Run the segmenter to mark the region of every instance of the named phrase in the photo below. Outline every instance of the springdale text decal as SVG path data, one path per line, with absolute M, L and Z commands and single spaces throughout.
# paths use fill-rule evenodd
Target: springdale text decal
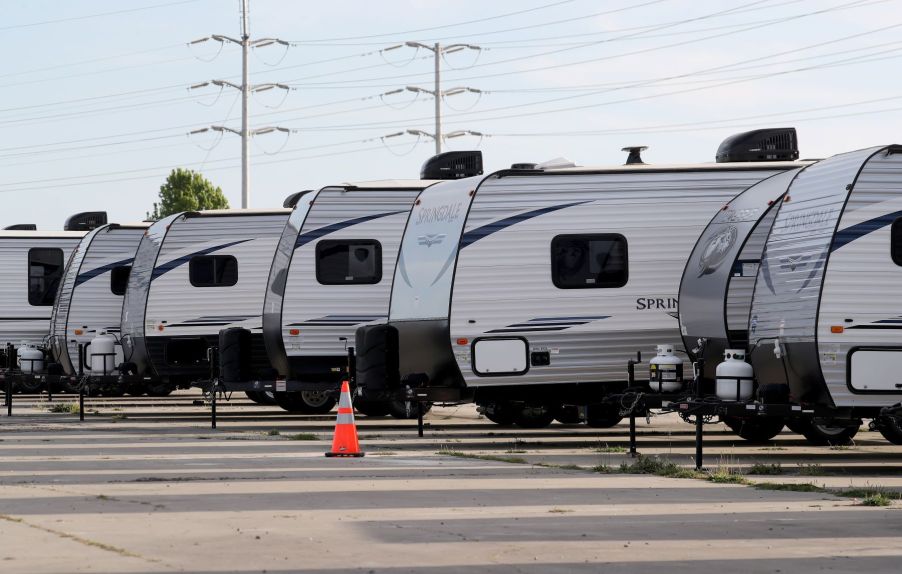
M 636 310 L 678 310 L 678 299 L 675 297 L 664 297 L 662 298 L 638 298 L 636 301 Z
M 435 207 L 424 207 L 418 211 L 415 223 L 417 225 L 428 223 L 439 223 L 437 222 L 449 223 L 456 220 L 461 216 L 463 203 L 460 202 L 452 204 L 446 204 Z

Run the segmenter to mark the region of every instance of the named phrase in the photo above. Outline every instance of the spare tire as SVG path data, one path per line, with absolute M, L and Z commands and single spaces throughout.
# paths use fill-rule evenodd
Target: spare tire
M 902 418 L 891 416 L 883 416 L 875 420 L 877 429 L 883 436 L 886 440 L 895 445 L 902 445 Z
M 861 421 L 858 421 L 853 424 L 835 425 L 828 423 L 818 423 L 811 419 L 797 419 L 790 428 L 795 432 L 803 435 L 810 444 L 818 446 L 842 446 L 851 444 L 861 425 Z

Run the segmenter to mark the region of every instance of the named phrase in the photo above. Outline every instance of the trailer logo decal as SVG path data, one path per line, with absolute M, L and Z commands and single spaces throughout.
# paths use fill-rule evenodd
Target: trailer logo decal
M 426 246 L 427 248 L 433 245 L 439 244 L 446 238 L 446 234 L 426 234 L 428 235 L 418 236 L 418 244 Z
M 298 236 L 295 242 L 295 249 L 330 234 L 352 226 L 389 216 L 408 212 L 407 211 L 395 211 L 369 215 L 330 224 L 320 228 L 302 233 Z
M 699 272 L 698 277 L 709 274 L 714 273 L 730 252 L 735 244 L 738 234 L 737 228 L 731 224 L 725 229 L 712 236 L 702 251 L 698 264 Z
M 581 317 L 544 317 L 531 319 L 525 322 L 512 324 L 502 328 L 486 331 L 486 333 L 503 333 L 555 331 L 565 330 L 571 327 L 583 325 L 598 320 L 608 319 L 611 316 L 583 316 Z
M 546 207 L 511 216 L 482 226 L 471 230 L 464 233 L 460 242 L 460 248 L 462 249 L 470 245 L 483 238 L 521 222 L 549 213 L 570 207 L 591 203 L 591 201 L 582 201 Z

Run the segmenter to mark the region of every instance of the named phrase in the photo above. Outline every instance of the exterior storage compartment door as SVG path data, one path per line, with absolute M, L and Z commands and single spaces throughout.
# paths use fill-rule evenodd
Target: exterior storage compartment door
M 848 365 L 848 382 L 850 389 L 854 392 L 864 393 L 871 392 L 895 392 L 902 393 L 902 348 L 858 348 L 850 350 Z
M 503 338 L 477 339 L 473 344 L 473 368 L 475 373 L 480 376 L 523 374 L 528 370 L 528 347 L 526 339 L 519 338 Z

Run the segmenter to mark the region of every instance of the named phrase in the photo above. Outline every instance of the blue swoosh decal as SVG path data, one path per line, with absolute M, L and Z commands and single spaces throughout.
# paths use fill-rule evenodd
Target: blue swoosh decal
M 89 280 L 99 276 L 107 272 L 111 271 L 115 268 L 133 264 L 134 258 L 128 258 L 108 264 L 80 274 L 76 277 L 75 286 L 76 287 Z
M 524 221 L 549 213 L 562 209 L 591 202 L 590 200 L 542 208 L 508 217 L 471 230 L 463 234 L 460 243 L 460 248 L 462 249 L 487 236 Z
M 151 282 L 164 274 L 190 261 L 193 257 L 207 255 L 219 250 L 246 242 L 252 239 L 245 239 L 207 248 L 183 256 L 158 266 L 154 268 L 151 279 Z
M 838 232 L 834 238 L 830 249 L 831 253 L 853 241 L 893 223 L 897 218 L 902 217 L 902 211 L 898 211 L 893 213 L 888 214 L 871 219 L 851 226 Z
M 375 219 L 408 212 L 404 210 L 370 215 L 356 218 L 331 224 L 318 229 L 302 233 L 297 238 L 295 244 L 296 249 L 310 242 L 321 238 L 327 235 L 341 230 L 351 226 L 367 222 Z

